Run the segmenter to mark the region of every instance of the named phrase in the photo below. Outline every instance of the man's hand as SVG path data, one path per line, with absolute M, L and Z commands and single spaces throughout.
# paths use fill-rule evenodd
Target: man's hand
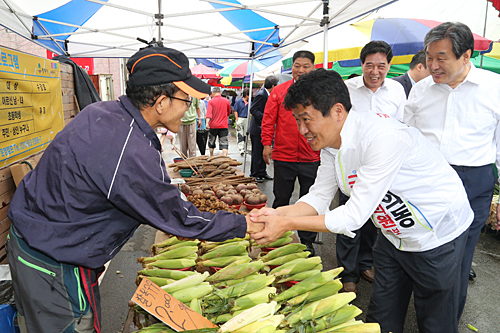
M 270 161 L 272 158 L 272 149 L 270 145 L 265 145 L 263 151 L 263 159 L 267 165 L 270 165 Z
M 276 215 L 261 215 L 257 217 L 250 217 L 250 220 L 254 222 L 254 224 L 263 224 L 265 228 L 261 231 L 250 234 L 252 238 L 255 239 L 258 244 L 262 245 L 266 245 L 271 243 L 275 241 L 283 235 L 287 230 L 287 217 Z
M 256 218 L 260 216 L 272 216 L 279 215 L 278 211 L 275 209 L 267 207 L 264 207 L 259 210 L 255 209 L 250 212 L 249 214 L 250 218 Z
M 199 117 L 197 127 L 199 129 L 201 129 L 202 123 L 202 121 Z
M 244 218 L 246 218 L 247 226 L 247 233 L 250 234 L 251 234 L 262 231 L 264 227 L 264 224 L 262 223 L 256 223 L 252 222 L 249 215 L 248 215 Z
M 210 130 L 210 122 L 211 118 L 206 118 L 206 126 L 207 130 Z

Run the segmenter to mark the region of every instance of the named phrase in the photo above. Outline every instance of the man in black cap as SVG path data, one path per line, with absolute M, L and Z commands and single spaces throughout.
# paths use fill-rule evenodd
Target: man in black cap
M 100 332 L 100 300 L 97 279 L 107 261 L 111 260 L 141 224 L 148 224 L 167 233 L 184 237 L 219 241 L 244 236 L 258 228 L 243 217 L 220 211 L 216 214 L 201 212 L 189 202 L 182 200 L 177 187 L 171 184 L 161 154 L 161 145 L 155 133 L 157 127 L 165 127 L 174 133 L 178 131 L 184 112 L 188 109 L 192 97 L 203 98 L 210 92 L 210 87 L 191 74 L 186 56 L 179 51 L 161 47 L 142 49 L 129 59 L 127 66 L 130 73 L 126 94 L 117 100 L 93 103 L 84 109 L 58 134 L 47 148 L 37 167 L 22 180 L 10 204 L 8 215 L 12 223 L 8 244 L 8 254 L 13 281 L 14 291 L 22 332 Z

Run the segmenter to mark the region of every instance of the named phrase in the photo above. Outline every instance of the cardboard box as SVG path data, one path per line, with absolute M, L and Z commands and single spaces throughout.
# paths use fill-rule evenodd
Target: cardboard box
M 16 186 L 17 187 L 23 177 L 31 171 L 31 169 L 29 165 L 25 163 L 19 163 L 11 166 L 10 168 L 14 182 Z

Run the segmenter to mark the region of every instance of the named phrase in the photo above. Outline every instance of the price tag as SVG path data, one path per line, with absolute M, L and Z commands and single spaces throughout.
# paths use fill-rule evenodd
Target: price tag
M 216 328 L 217 326 L 173 297 L 168 293 L 146 278 L 144 277 L 132 298 L 132 301 L 173 329 L 178 332 L 181 331 L 205 328 Z

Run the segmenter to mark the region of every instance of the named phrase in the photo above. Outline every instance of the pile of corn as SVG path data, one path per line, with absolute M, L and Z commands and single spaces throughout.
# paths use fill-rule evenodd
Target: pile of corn
M 357 296 L 353 293 L 338 293 L 343 284 L 336 278 L 344 268 L 338 268 L 323 272 L 323 268 L 320 257 L 308 257 L 309 253 L 302 244 L 291 243 L 290 232 L 277 241 L 273 247 L 277 248 L 259 256 L 254 262 L 248 255 L 250 244 L 249 239 L 236 239 L 220 243 L 192 241 L 180 241 L 174 237 L 152 247 L 153 257 L 138 259 L 144 264 L 144 269 L 138 272 L 138 280 L 147 277 L 182 302 L 214 323 L 223 325 L 217 330 L 205 329 L 192 333 L 224 333 L 228 332 L 243 333 L 289 333 L 302 332 L 306 333 L 347 332 L 380 332 L 380 325 L 354 320 L 362 312 L 358 307 L 348 304 Z M 167 264 L 162 262 L 169 260 L 191 260 L 197 263 L 198 272 L 163 269 L 174 265 L 171 262 Z M 146 327 L 139 331 L 143 333 L 172 332 L 165 326 L 158 324 Z M 178 248 L 185 249 L 185 256 L 181 258 L 171 258 Z M 281 283 L 297 280 L 289 289 Z M 208 273 L 210 266 L 213 274 Z M 212 267 L 222 268 L 217 270 Z

